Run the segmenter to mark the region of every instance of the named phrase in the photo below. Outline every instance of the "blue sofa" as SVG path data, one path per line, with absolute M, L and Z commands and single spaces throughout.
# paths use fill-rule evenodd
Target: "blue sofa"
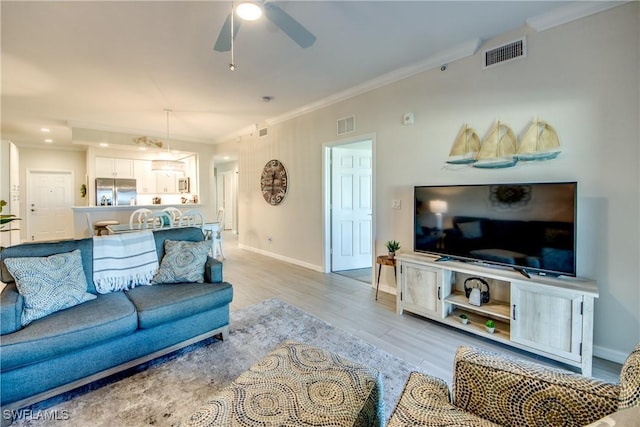
M 206 262 L 204 283 L 158 284 L 105 294 L 97 293 L 93 281 L 93 240 L 89 238 L 55 242 L 29 243 L 5 248 L 0 254 L 0 279 L 7 284 L 0 295 L 0 366 L 1 402 L 4 425 L 7 410 L 20 408 L 126 369 L 206 338 L 218 335 L 224 340 L 228 336 L 229 306 L 233 296 L 232 286 L 222 280 L 222 263 L 209 256 Z M 41 257 L 76 250 L 80 250 L 89 293 L 96 294 L 97 298 L 54 313 L 21 327 L 20 321 L 23 299 L 5 265 L 5 259 L 15 257 Z M 192 227 L 153 231 L 159 261 L 164 256 L 164 240 L 200 241 L 204 238 L 201 229 Z

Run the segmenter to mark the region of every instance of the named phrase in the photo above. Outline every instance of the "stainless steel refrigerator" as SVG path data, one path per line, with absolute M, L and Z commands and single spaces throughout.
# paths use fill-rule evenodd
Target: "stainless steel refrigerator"
M 96 178 L 96 206 L 125 205 L 137 204 L 136 181 L 137 180 L 133 179 Z

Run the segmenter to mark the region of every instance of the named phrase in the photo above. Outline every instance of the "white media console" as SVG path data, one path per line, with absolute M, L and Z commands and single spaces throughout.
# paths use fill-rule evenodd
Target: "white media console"
M 529 278 L 512 269 L 489 267 L 478 264 L 455 261 L 437 261 L 435 257 L 413 253 L 398 255 L 399 277 L 397 283 L 397 313 L 407 311 L 521 349 L 580 368 L 583 375 L 591 376 L 592 371 L 594 299 L 599 296 L 595 281 L 569 277 L 554 277 L 533 275 Z M 478 277 L 487 282 L 490 290 L 490 302 L 479 306 L 470 304 L 464 290 L 464 281 L 471 277 Z M 487 319 L 495 320 L 495 333 L 488 333 L 484 327 Z M 465 314 L 469 320 L 467 324 L 462 323 L 460 314 Z

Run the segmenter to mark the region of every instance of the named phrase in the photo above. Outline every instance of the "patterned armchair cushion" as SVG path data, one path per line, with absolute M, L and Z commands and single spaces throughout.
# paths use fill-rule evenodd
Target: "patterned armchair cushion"
M 414 371 L 408 379 L 401 396 L 386 427 L 433 426 L 466 426 L 495 427 L 495 424 L 458 408 L 450 402 L 449 391 L 445 382 L 437 378 L 428 376 Z
M 620 383 L 619 410 L 640 406 L 640 344 L 639 342 L 626 360 L 621 371 Z
M 454 365 L 454 383 L 453 388 L 454 404 L 464 410 L 502 425 L 535 426 L 584 426 L 616 411 L 618 407 L 619 386 L 592 379 L 573 373 L 515 359 L 505 356 L 467 347 L 461 347 L 457 350 Z

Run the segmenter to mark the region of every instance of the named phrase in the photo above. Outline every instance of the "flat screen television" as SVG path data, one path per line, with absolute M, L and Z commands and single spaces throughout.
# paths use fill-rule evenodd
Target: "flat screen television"
M 576 214 L 577 182 L 555 182 L 551 183 L 526 183 L 471 185 L 414 186 L 414 251 L 438 256 L 442 260 L 473 261 L 514 268 L 526 276 L 530 274 L 576 276 Z

